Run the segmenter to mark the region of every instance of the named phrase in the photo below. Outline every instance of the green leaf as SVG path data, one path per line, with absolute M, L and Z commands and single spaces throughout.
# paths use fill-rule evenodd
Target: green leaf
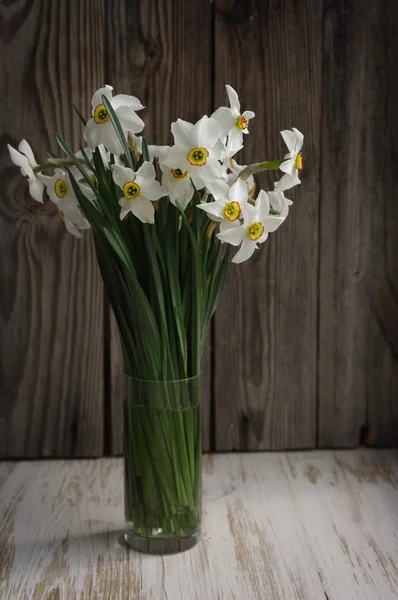
M 126 137 L 124 133 L 119 120 L 110 102 L 106 96 L 102 96 L 102 99 L 109 116 L 111 122 L 113 126 L 121 144 L 125 157 L 128 167 L 134 170 L 131 154 L 127 144 Z
M 146 139 L 143 135 L 142 138 L 142 152 L 143 160 L 148 162 L 150 161 L 149 152 L 147 144 Z
M 206 340 L 207 329 L 210 321 L 217 307 L 225 282 L 227 273 L 229 256 L 230 250 L 230 246 L 228 246 L 218 269 L 214 284 L 209 291 L 209 297 L 206 315 L 205 318 L 201 345 L 202 351 Z
M 89 222 L 92 228 L 101 231 L 104 226 L 106 226 L 106 222 L 102 214 L 94 205 L 90 200 L 86 198 L 72 173 L 68 170 L 69 175 L 72 185 L 73 189 L 84 215 Z
M 82 115 L 74 103 L 73 102 L 73 106 L 83 125 L 86 126 L 87 121 Z
M 72 161 L 77 168 L 80 172 L 82 174 L 83 178 L 95 194 L 96 190 L 92 182 L 88 176 L 80 161 L 79 160 L 68 146 L 60 135 L 57 132 L 55 136 L 57 141 L 57 142 L 60 147 L 64 152 Z

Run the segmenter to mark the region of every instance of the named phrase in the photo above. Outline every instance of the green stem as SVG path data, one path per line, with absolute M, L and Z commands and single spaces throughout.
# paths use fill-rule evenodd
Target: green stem
M 259 163 L 255 163 L 246 167 L 240 172 L 239 177 L 243 180 L 247 180 L 251 176 L 259 172 L 269 170 L 277 170 L 284 161 L 285 160 L 277 160 L 275 161 L 266 161 Z

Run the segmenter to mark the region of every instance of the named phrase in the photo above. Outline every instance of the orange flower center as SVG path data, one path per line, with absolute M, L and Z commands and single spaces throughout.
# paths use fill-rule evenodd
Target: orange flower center
M 206 164 L 209 153 L 206 148 L 200 147 L 191 150 L 188 154 L 187 158 L 189 163 L 194 166 L 202 166 Z
M 54 190 L 57 197 L 61 199 L 64 198 L 67 192 L 67 186 L 65 181 L 61 179 L 57 179 L 54 185 Z
M 237 124 L 238 128 L 242 130 L 246 130 L 248 127 L 248 121 L 245 117 L 241 116 L 238 119 Z
M 251 240 L 254 241 L 258 240 L 262 235 L 264 231 L 264 226 L 259 222 L 257 222 L 252 224 L 249 228 L 249 232 L 248 234 Z
M 296 166 L 298 170 L 303 170 L 303 156 L 301 151 L 298 155 L 297 153 L 296 162 Z
M 171 169 L 171 172 L 174 178 L 177 179 L 183 179 L 187 176 L 188 172 L 189 171 L 186 171 L 184 172 L 179 169 Z
M 93 111 L 93 116 L 95 123 L 99 124 L 103 124 L 109 121 L 109 117 L 108 113 L 104 104 L 98 104 Z

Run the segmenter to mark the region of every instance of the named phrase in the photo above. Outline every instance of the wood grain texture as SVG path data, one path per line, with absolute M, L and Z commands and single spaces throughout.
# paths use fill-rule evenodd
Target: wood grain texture
M 6 142 L 16 147 L 23 136 L 28 139 L 39 157 L 44 158 L 44 147 L 56 150 L 54 131 L 61 131 L 68 142 L 76 147 L 81 138 L 79 119 L 74 115 L 72 101 L 83 108 L 89 106 L 91 92 L 102 80 L 102 39 L 103 15 L 100 2 L 80 1 L 78 9 L 67 2 L 23 2 L 3 3 L 0 9 L 1 71 L 2 109 L 0 113 L 1 190 L 0 211 L 0 277 L 2 289 L 0 300 L 0 456 L 93 456 L 102 454 L 103 430 L 103 382 L 102 378 L 103 344 L 103 293 L 90 236 L 78 240 L 67 233 L 52 203 L 38 204 L 28 195 L 28 186 L 9 159 Z
M 86 600 L 102 598 L 109 600 L 215 600 L 395 600 L 398 594 L 398 518 L 396 507 L 398 480 L 398 455 L 396 451 L 362 449 L 354 451 L 271 454 L 254 453 L 207 455 L 204 460 L 204 502 L 203 539 L 192 551 L 170 556 L 147 556 L 128 550 L 123 542 L 122 459 L 5 463 L 0 466 L 0 594 L 1 600 Z
M 394 330 L 398 312 L 398 208 L 396 200 L 398 152 L 396 143 L 398 128 L 396 115 L 398 42 L 394 32 L 398 21 L 398 5 L 394 0 L 378 3 L 367 0 L 326 2 L 324 15 L 322 173 L 320 220 L 321 227 L 320 268 L 319 401 L 319 442 L 322 447 L 344 447 L 358 445 L 360 427 L 365 425 L 369 428 L 368 442 L 379 445 L 396 445 L 398 441 L 398 330 Z
M 215 350 L 216 450 L 302 448 L 315 446 L 316 429 L 317 306 L 318 192 L 321 92 L 322 3 L 312 0 L 279 2 L 274 0 L 243 2 L 227 2 L 217 0 L 215 4 L 215 73 L 217 106 L 227 104 L 224 83 L 230 83 L 239 93 L 243 110 L 250 109 L 256 112 L 243 153 L 236 159 L 243 164 L 278 158 L 287 152 L 278 131 L 295 126 L 305 134 L 305 169 L 302 186 L 285 195 L 295 201 L 286 222 L 246 264 L 231 265 L 223 298 L 216 315 Z M 269 190 L 282 173 L 273 172 L 271 177 L 260 178 L 260 184 Z
M 179 117 L 192 122 L 198 120 L 203 114 L 211 112 L 212 88 L 212 48 L 211 35 L 212 27 L 210 2 L 202 3 L 188 3 L 181 0 L 167 3 L 162 0 L 122 1 L 106 4 L 106 33 L 107 55 L 106 76 L 117 91 L 136 95 L 147 108 L 141 114 L 146 124 L 144 131 L 148 144 L 171 144 L 170 124 Z M 112 347 L 111 380 L 112 384 L 111 405 L 112 430 L 120 433 L 112 438 L 112 454 L 120 454 L 122 450 L 122 399 L 121 388 L 123 360 L 116 341 L 117 332 L 111 332 Z M 210 442 L 210 344 L 206 349 L 202 367 L 203 407 L 203 448 L 208 451 Z M 113 319 L 112 328 L 116 327 Z

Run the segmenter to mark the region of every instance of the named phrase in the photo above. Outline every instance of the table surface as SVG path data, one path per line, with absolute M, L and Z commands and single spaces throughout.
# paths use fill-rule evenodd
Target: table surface
M 0 464 L 0 600 L 71 600 L 101 599 L 164 600 L 351 600 L 398 599 L 398 450 L 359 449 L 352 451 L 324 451 L 204 455 L 204 505 L 202 541 L 193 549 L 179 555 L 151 556 L 128 550 L 123 541 L 123 459 L 4 462 Z

